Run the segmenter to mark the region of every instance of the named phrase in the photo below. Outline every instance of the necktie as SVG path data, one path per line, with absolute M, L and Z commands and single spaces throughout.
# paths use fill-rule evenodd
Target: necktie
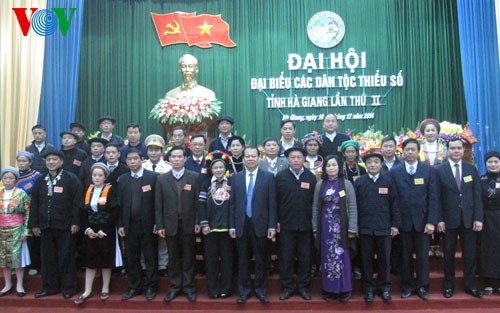
M 252 216 L 252 200 L 254 185 L 254 174 L 250 172 L 249 177 L 250 177 L 247 192 L 247 209 L 246 213 L 249 218 L 253 217 Z
M 409 175 L 414 175 L 415 173 L 415 168 L 412 166 L 410 166 L 408 170 Z
M 460 168 L 459 164 L 455 164 L 455 181 L 459 190 L 460 190 L 461 184 L 461 179 Z
M 109 169 L 111 173 L 115 170 L 116 166 L 109 166 Z
M 133 177 L 134 179 L 138 179 L 139 178 L 138 174 L 134 174 Z
M 200 165 L 200 161 L 201 163 L 200 159 L 197 159 L 196 162 L 197 165 Z
M 152 167 L 153 172 L 157 172 L 155 171 L 157 166 L 156 164 L 153 164 Z

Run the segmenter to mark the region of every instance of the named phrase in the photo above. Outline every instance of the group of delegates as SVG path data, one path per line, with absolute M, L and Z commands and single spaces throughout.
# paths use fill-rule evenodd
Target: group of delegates
M 126 141 L 112 132 L 117 121 L 108 115 L 99 119 L 100 134 L 85 141 L 85 125 L 75 122 L 70 125 L 70 131 L 61 132 L 62 150 L 45 142 L 45 129 L 39 124 L 32 128 L 34 143 L 16 155 L 17 167 L 6 167 L 1 170 L 0 209 L 0 265 L 4 270 L 5 287 L 0 290 L 0 297 L 16 292 L 19 297 L 26 295 L 23 283 L 24 268 L 30 264 L 34 272 L 41 270 L 43 286 L 36 298 L 62 293 L 67 300 L 77 293 L 75 249 L 79 250 L 85 269 L 85 290 L 73 301 L 79 306 L 92 296 L 93 281 L 99 268 L 102 274 L 101 301 L 110 298 L 111 271 L 118 266 L 126 267 L 128 290 L 121 298 L 126 301 L 144 292 L 148 301 L 155 299 L 159 272 L 168 271 L 170 287 L 163 300 L 170 303 L 183 292 L 191 303 L 197 300 L 195 273 L 196 235 L 202 235 L 208 297 L 212 299 L 232 296 L 235 279 L 238 287 L 236 303 L 243 304 L 254 294 L 261 303 L 269 303 L 268 278 L 273 240 L 278 242 L 281 291 L 279 299 L 283 301 L 296 294 L 306 301 L 311 299 L 311 269 L 314 263 L 321 275 L 323 300 L 346 302 L 352 297 L 353 280 L 359 267 L 365 302 L 371 303 L 378 294 L 384 302 L 391 302 L 391 269 L 398 268 L 401 280 L 401 299 L 416 295 L 427 301 L 429 286 L 429 251 L 436 234 L 443 234 L 444 266 L 444 297 L 453 297 L 455 287 L 454 262 L 457 238 L 461 240 L 465 292 L 480 299 L 483 295 L 476 286 L 475 277 L 477 269 L 484 279 L 485 293 L 500 293 L 500 254 L 495 246 L 500 236 L 500 152 L 493 151 L 485 154 L 487 173 L 480 178 L 474 166 L 463 161 L 464 144 L 458 137 L 443 144 L 438 141 L 439 121 L 425 119 L 419 128 L 426 140 L 407 139 L 402 143 L 403 159 L 396 157 L 396 140 L 390 136 L 383 139 L 381 149 L 360 155 L 359 143 L 337 131 L 338 121 L 333 113 L 324 118 L 324 134 L 313 132 L 296 141 L 294 122 L 287 120 L 281 122 L 281 139 L 265 138 L 262 151 L 233 134 L 234 119 L 224 114 L 217 119 L 219 134 L 205 150 L 207 143 L 204 135 L 193 135 L 186 145 L 186 130 L 179 126 L 174 129 L 171 149 L 165 154 L 165 139 L 154 134 L 141 141 L 140 125 L 128 124 Z M 253 284 L 250 271 L 252 257 L 255 263 Z M 17 278 L 16 287 L 12 281 L 13 269 Z

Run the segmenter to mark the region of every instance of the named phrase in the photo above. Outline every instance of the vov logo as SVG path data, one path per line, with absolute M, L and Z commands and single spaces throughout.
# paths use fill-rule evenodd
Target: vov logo
M 31 27 L 35 33 L 41 36 L 50 36 L 56 31 L 58 26 L 63 36 L 66 36 L 70 26 L 72 19 L 77 8 L 69 8 L 69 17 L 66 16 L 66 12 L 67 8 L 55 8 L 38 10 L 38 8 L 30 8 L 31 12 L 31 19 L 28 19 L 26 12 L 29 8 L 12 8 L 17 18 L 19 25 L 24 36 L 27 36 L 31 25 Z

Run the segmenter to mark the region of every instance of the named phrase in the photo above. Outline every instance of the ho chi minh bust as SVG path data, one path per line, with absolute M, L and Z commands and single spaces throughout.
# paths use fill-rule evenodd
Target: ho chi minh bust
M 183 78 L 182 85 L 178 87 L 171 90 L 166 93 L 165 98 L 170 97 L 176 97 L 191 96 L 207 98 L 207 100 L 211 101 L 216 99 L 215 93 L 211 90 L 198 84 L 195 78 L 198 72 L 198 60 L 193 56 L 189 54 L 184 54 L 179 60 L 179 71 Z

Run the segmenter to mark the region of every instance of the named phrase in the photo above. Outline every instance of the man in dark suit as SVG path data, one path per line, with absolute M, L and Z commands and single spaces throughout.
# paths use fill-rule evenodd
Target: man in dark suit
M 384 160 L 381 172 L 384 173 L 390 172 L 391 168 L 401 164 L 401 160 L 396 156 L 396 150 L 397 142 L 393 136 L 387 136 L 382 139 L 381 144 L 381 153 L 384 159 Z
M 338 126 L 338 122 L 337 118 L 335 114 L 327 114 L 324 119 L 323 124 L 325 132 L 323 136 L 323 144 L 320 150 L 320 155 L 324 158 L 329 155 L 337 155 L 342 164 L 343 161 L 343 155 L 341 150 L 341 146 L 343 142 L 350 140 L 348 136 L 342 133 L 337 132 Z
M 82 193 L 82 187 L 77 176 L 70 172 L 62 169 L 64 156 L 63 152 L 56 150 L 49 150 L 43 154 L 48 172 L 38 179 L 34 186 L 31 201 L 31 208 L 28 227 L 32 229 L 33 236 L 41 237 L 42 267 L 42 291 L 35 294 L 35 298 L 40 298 L 62 292 L 64 299 L 70 299 L 77 290 L 76 277 L 74 236 L 79 230 L 79 208 L 83 202 Z
M 141 293 L 141 287 L 142 283 L 141 274 L 141 252 L 144 256 L 146 267 L 146 281 L 143 287 L 146 292 L 146 298 L 149 302 L 154 299 L 156 295 L 157 275 L 157 238 L 154 233 L 155 213 L 155 187 L 158 174 L 144 169 L 142 166 L 143 158 L 141 152 L 134 148 L 132 148 L 127 151 L 126 159 L 127 165 L 130 169 L 131 173 L 125 173 L 118 178 L 118 190 L 121 207 L 118 232 L 121 237 L 125 237 L 128 283 L 129 291 L 122 296 L 122 300 L 128 300 Z
M 295 139 L 296 127 L 293 121 L 287 119 L 282 121 L 280 125 L 281 133 L 282 137 L 279 143 L 279 157 L 285 157 L 285 151 L 291 148 L 303 148 L 303 144 L 299 141 Z
M 447 143 L 449 160 L 437 167 L 438 183 L 438 193 L 440 197 L 438 216 L 438 231 L 444 232 L 444 265 L 445 279 L 443 296 L 449 298 L 453 296 L 455 284 L 455 269 L 454 264 L 457 236 L 459 236 L 462 250 L 462 260 L 464 276 L 465 292 L 477 298 L 481 298 L 482 294 L 477 289 L 474 277 L 476 269 L 477 232 L 482 231 L 483 221 L 483 212 L 480 177 L 475 167 L 462 161 L 464 153 L 464 144 L 459 137 Z
M 367 174 L 360 176 L 354 183 L 354 187 L 356 194 L 358 213 L 358 226 L 362 268 L 362 284 L 365 295 L 364 299 L 366 303 L 370 303 L 374 301 L 374 296 L 376 289 L 383 301 L 388 303 L 392 301 L 390 293 L 391 284 L 390 275 L 390 263 L 391 237 L 398 236 L 401 223 L 401 216 L 398 207 L 398 197 L 396 188 L 392 179 L 389 174 L 384 174 L 380 172 L 382 167 L 383 159 L 381 154 L 371 152 L 362 156 L 367 168 Z M 374 254 L 377 254 L 378 272 L 378 281 L 375 285 L 373 278 L 373 264 Z
M 195 234 L 199 232 L 199 225 L 197 213 L 197 201 L 200 189 L 199 180 L 199 174 L 185 169 L 186 153 L 182 146 L 174 146 L 170 151 L 170 162 L 172 166 L 172 170 L 160 176 L 156 189 L 156 226 L 160 237 L 166 240 L 169 261 L 168 268 L 168 273 L 170 281 L 170 289 L 164 298 L 164 302 L 169 302 L 176 298 L 182 290 L 190 302 L 195 302 L 197 297 L 194 275 L 195 263 Z
M 289 168 L 279 172 L 276 176 L 276 185 L 278 201 L 278 214 L 280 229 L 281 250 L 280 257 L 280 275 L 282 290 L 280 296 L 280 300 L 287 300 L 295 291 L 305 300 L 311 300 L 310 286 L 311 276 L 311 260 L 312 214 L 314 191 L 317 182 L 316 177 L 312 172 L 304 167 L 304 163 L 307 151 L 301 148 L 290 148 L 285 153 L 288 160 Z M 294 279 L 295 258 L 297 261 L 297 278 Z
M 216 121 L 218 126 L 219 132 L 219 136 L 211 141 L 209 148 L 209 152 L 216 150 L 222 151 L 231 154 L 228 149 L 229 149 L 228 144 L 229 139 L 232 137 L 232 131 L 234 124 L 234 120 L 232 116 L 226 115 L 220 115 Z
M 270 261 L 269 242 L 276 235 L 277 215 L 277 204 L 275 180 L 273 174 L 258 169 L 259 155 L 257 147 L 246 147 L 243 159 L 246 169 L 232 176 L 232 184 L 230 208 L 230 234 L 232 238 L 236 238 L 238 253 L 238 276 L 239 296 L 237 300 L 237 304 L 245 304 L 251 293 L 249 266 L 250 258 L 249 247 L 252 248 L 255 259 L 255 292 L 261 303 L 268 303 L 269 299 L 267 294 L 268 286 L 268 265 Z
M 43 174 L 47 173 L 47 170 L 43 156 L 45 153 L 54 151 L 57 149 L 53 145 L 46 142 L 46 130 L 43 125 L 37 124 L 32 127 L 33 140 L 32 144 L 27 146 L 25 150 L 33 154 L 34 158 L 32 168 Z
M 402 231 L 400 235 L 402 243 L 402 256 L 401 279 L 402 290 L 401 298 L 407 298 L 416 293 L 423 300 L 428 300 L 429 276 L 429 258 L 428 253 L 430 242 L 430 237 L 434 230 L 434 226 L 437 222 L 437 180 L 434 168 L 418 161 L 420 146 L 418 140 L 409 138 L 403 142 L 403 151 L 405 162 L 392 168 L 390 173 L 397 189 L 399 200 L 399 207 L 402 218 Z M 417 255 L 415 265 L 413 259 L 413 254 Z

